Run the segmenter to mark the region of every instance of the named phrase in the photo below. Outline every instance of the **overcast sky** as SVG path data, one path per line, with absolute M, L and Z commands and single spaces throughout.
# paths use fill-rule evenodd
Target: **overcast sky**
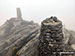
M 12 17 L 16 17 L 16 8 L 19 7 L 20 7 L 22 12 L 22 16 L 24 20 L 30 20 L 28 21 L 33 20 L 36 22 L 40 24 L 42 20 L 43 20 L 48 17 L 53 16 L 57 16 L 58 18 L 59 19 L 63 21 L 63 25 L 64 23 L 66 28 L 67 26 L 68 29 L 72 29 L 75 30 L 75 0 L 0 0 L 0 25 L 2 25 L 6 20 L 11 18 Z

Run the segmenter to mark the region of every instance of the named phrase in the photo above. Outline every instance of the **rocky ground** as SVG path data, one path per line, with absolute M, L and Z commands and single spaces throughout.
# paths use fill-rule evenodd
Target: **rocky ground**
M 0 56 L 15 56 L 17 52 L 19 52 L 20 49 L 23 48 L 23 47 L 26 48 L 26 47 L 23 46 L 30 46 L 30 43 L 29 42 L 31 41 L 31 45 L 33 41 L 37 41 L 38 36 L 39 37 L 39 29 L 40 29 L 40 26 L 37 24 L 31 21 L 31 22 L 25 21 L 25 20 L 20 20 L 15 18 L 11 18 L 10 20 L 8 20 L 0 27 Z M 35 39 L 34 39 L 35 36 Z M 35 39 L 36 39 L 36 40 Z M 29 43 L 29 44 L 28 44 Z M 34 45 L 35 46 L 35 45 Z M 27 48 L 28 48 L 28 47 Z M 29 48 L 30 48 L 30 47 Z
M 21 18 L 22 19 L 12 18 L 11 19 L 6 21 L 0 28 L 0 56 L 39 56 L 38 48 L 39 44 L 40 29 L 40 26 L 36 23 L 35 23 L 32 21 L 28 22 L 30 21 L 26 21 Z M 65 46 L 63 47 L 65 47 L 65 51 L 70 51 L 75 50 L 75 32 L 70 30 L 67 30 L 65 27 L 63 30 L 64 40 L 63 38 Z

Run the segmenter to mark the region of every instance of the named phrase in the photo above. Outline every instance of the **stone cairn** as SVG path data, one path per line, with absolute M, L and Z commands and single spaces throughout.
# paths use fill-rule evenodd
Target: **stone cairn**
M 39 48 L 39 56 L 59 56 L 59 53 L 57 52 L 62 52 L 63 50 L 63 39 L 62 26 L 62 22 L 55 17 L 51 17 L 49 18 L 48 18 L 41 23 L 42 24 L 41 27 L 40 39 Z

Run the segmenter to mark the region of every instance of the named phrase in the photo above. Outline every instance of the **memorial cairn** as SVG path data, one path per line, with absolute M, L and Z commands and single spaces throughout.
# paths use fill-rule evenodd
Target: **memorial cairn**
M 62 26 L 62 22 L 55 17 L 51 17 L 49 18 L 48 18 L 41 23 L 42 24 L 41 27 L 40 39 L 39 48 L 39 56 L 60 56 L 59 53 L 60 52 L 64 51 L 63 50 L 63 39 Z

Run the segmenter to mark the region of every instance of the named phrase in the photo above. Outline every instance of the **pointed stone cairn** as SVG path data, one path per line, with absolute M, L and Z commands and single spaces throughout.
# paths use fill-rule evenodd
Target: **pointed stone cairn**
M 39 56 L 59 56 L 58 52 L 64 51 L 63 50 L 63 39 L 62 26 L 62 22 L 55 17 L 52 17 L 48 18 L 41 23 L 42 24 L 41 27 L 40 39 L 39 48 Z

